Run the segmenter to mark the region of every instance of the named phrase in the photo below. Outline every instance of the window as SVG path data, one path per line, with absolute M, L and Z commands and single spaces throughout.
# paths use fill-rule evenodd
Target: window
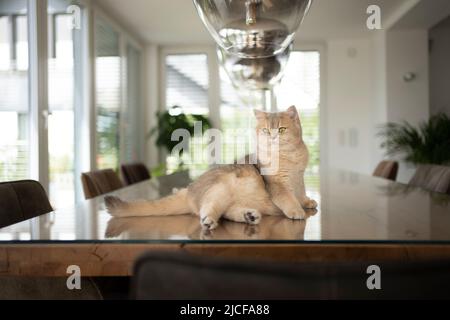
M 48 87 L 49 115 L 48 123 L 49 169 L 50 181 L 49 194 L 52 205 L 56 208 L 72 205 L 75 201 L 75 117 L 75 67 L 74 50 L 81 50 L 80 45 L 74 47 L 74 35 L 77 31 L 71 28 L 72 15 L 65 14 L 66 1 L 52 1 L 48 9 L 49 17 L 48 21 L 49 39 L 49 47 L 48 76 L 49 80 Z M 57 4 L 62 8 L 52 7 Z
M 206 54 L 177 54 L 166 56 L 165 64 L 166 70 L 166 107 L 170 108 L 174 106 L 178 106 L 182 108 L 183 112 L 187 114 L 209 114 L 208 94 L 209 86 L 208 61 Z
M 170 54 L 165 57 L 166 93 L 166 108 L 169 109 L 175 106 L 179 106 L 184 114 L 194 114 L 209 115 L 209 103 L 208 99 L 209 95 L 209 83 L 208 60 L 207 54 Z M 195 176 L 203 172 L 208 167 L 204 163 L 190 162 L 191 159 L 195 160 L 203 157 L 205 145 L 202 137 L 192 137 L 190 144 L 190 154 L 182 157 L 181 161 L 189 166 L 192 175 Z M 167 159 L 167 170 L 170 173 L 179 168 L 179 158 L 169 156 Z
M 303 138 L 310 152 L 310 159 L 308 168 L 305 174 L 305 182 L 314 199 L 320 201 L 320 181 L 319 177 L 320 155 L 320 57 L 320 53 L 316 51 L 293 51 L 285 70 L 285 75 L 280 85 L 277 89 L 277 103 L 281 110 L 293 105 L 297 106 L 302 123 L 303 133 Z M 320 228 L 315 218 L 308 224 L 308 228 Z
M 292 53 L 286 68 L 285 75 L 280 85 L 277 89 L 277 103 L 280 109 L 285 109 L 290 106 L 294 105 L 298 108 L 301 118 L 303 130 L 303 138 L 309 149 L 310 157 L 309 171 L 317 173 L 319 169 L 320 159 L 320 126 L 319 122 L 320 90 L 320 54 L 315 51 L 296 51 Z
M 223 131 L 222 152 L 222 159 L 223 163 L 228 164 L 233 163 L 236 159 L 240 159 L 253 151 L 251 148 L 250 138 L 255 126 L 253 108 L 259 108 L 262 104 L 263 92 L 240 89 L 233 86 L 228 76 L 224 70 L 220 68 L 221 123 L 221 127 Z
M 81 185 L 80 176 L 81 170 L 88 171 L 95 159 L 98 168 L 117 168 L 120 160 L 133 162 L 143 159 L 142 147 L 144 136 L 142 122 L 141 57 L 139 45 L 117 26 L 112 27 L 100 8 L 93 6 L 84 9 L 78 0 L 47 0 L 47 9 L 39 5 L 40 0 L 0 0 L 0 181 L 11 181 L 39 177 L 44 188 L 48 190 L 52 205 L 56 208 L 73 204 L 80 195 Z M 86 36 L 94 33 L 95 42 L 95 92 L 89 92 L 89 82 L 85 81 L 92 75 L 83 63 L 87 60 L 90 49 Z M 89 101 L 95 101 L 96 128 L 92 129 L 89 121 L 91 117 Z M 42 49 L 42 29 L 48 29 L 48 57 Z M 86 20 L 85 10 L 96 19 L 92 30 L 87 28 L 91 25 Z M 89 144 L 95 142 L 97 153 L 93 153 Z M 43 81 L 41 77 L 48 78 L 48 90 Z M 44 143 L 30 145 L 30 139 Z M 29 38 L 38 40 L 39 45 L 29 42 Z M 48 137 L 48 149 L 43 147 Z M 48 152 L 49 167 L 45 166 Z M 88 91 L 92 98 L 83 96 Z M 47 71 L 41 68 L 48 65 Z M 48 105 L 42 103 L 48 99 Z M 28 35 L 29 29 L 34 34 Z
M 120 117 L 122 94 L 121 67 L 121 61 L 119 49 L 119 34 L 106 22 L 99 18 L 96 21 L 96 31 L 95 35 L 96 43 L 96 103 L 97 121 L 96 125 L 97 129 L 97 167 L 100 169 L 112 168 L 117 170 L 120 159 Z
M 0 0 L 0 181 L 5 181 L 25 179 L 29 177 L 29 141 L 28 137 L 29 119 L 28 86 L 28 59 L 27 2 L 20 0 Z
M 222 163 L 231 163 L 252 151 L 251 134 L 255 124 L 253 113 L 253 108 L 259 108 L 264 105 L 265 93 L 261 91 L 253 91 L 234 87 L 223 69 L 220 67 L 220 92 L 209 93 L 208 76 L 208 54 L 177 54 L 167 54 L 164 61 L 166 80 L 166 107 L 181 106 L 184 114 L 197 113 L 207 114 L 209 109 L 208 97 L 220 94 L 220 112 L 221 128 L 223 132 L 222 151 Z M 319 122 L 320 88 L 320 54 L 316 51 L 294 51 L 291 55 L 282 83 L 276 88 L 277 104 L 281 111 L 292 105 L 296 105 L 300 110 L 304 134 L 304 139 L 310 150 L 310 163 L 306 179 L 316 179 L 308 185 L 314 184 L 318 187 L 319 154 L 320 148 Z M 176 159 L 168 158 L 169 172 L 177 167 Z M 192 165 L 188 168 L 192 170 Z

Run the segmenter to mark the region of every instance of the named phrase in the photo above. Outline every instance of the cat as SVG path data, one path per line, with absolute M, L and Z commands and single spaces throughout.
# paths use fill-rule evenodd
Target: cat
M 108 213 L 116 217 L 128 217 L 195 214 L 199 216 L 202 227 L 207 230 L 212 230 L 218 227 L 221 218 L 237 222 L 247 223 L 251 225 L 259 224 L 263 215 L 279 215 L 283 214 L 290 219 L 301 220 L 306 218 L 305 209 L 313 209 L 317 208 L 317 203 L 306 195 L 303 175 L 308 163 L 308 150 L 303 141 L 301 123 L 296 107 L 292 106 L 287 111 L 276 113 L 271 113 L 255 110 L 255 115 L 257 122 L 256 131 L 258 142 L 257 155 L 258 165 L 244 164 L 226 165 L 214 168 L 206 172 L 186 188 L 181 190 L 170 196 L 154 201 L 126 202 L 116 197 L 109 196 L 105 197 L 105 202 Z M 262 175 L 261 172 L 272 169 L 275 163 L 276 171 L 268 175 Z
M 261 172 L 267 168 L 276 167 L 276 174 L 263 174 L 267 190 L 270 195 L 272 201 L 288 218 L 295 219 L 305 219 L 305 209 L 316 209 L 317 203 L 306 195 L 304 180 L 304 174 L 308 164 L 309 158 L 309 151 L 303 140 L 303 133 L 300 118 L 296 107 L 292 106 L 286 112 L 274 113 L 268 113 L 255 110 L 255 115 L 257 120 L 257 124 L 256 128 L 258 141 L 258 166 Z

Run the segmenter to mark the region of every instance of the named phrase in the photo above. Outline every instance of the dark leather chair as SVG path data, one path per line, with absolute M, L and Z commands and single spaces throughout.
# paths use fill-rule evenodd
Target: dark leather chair
M 99 300 L 106 299 L 94 281 L 90 278 L 81 277 L 81 290 L 68 290 L 66 283 L 68 278 L 62 277 L 24 277 L 2 276 L 0 274 L 0 300 Z
M 445 166 L 431 165 L 420 165 L 417 169 L 415 174 L 409 183 L 409 185 L 422 188 L 431 191 L 450 195 L 450 167 Z
M 392 161 L 382 161 L 376 168 L 373 174 L 373 176 L 382 178 L 394 181 L 396 181 L 397 176 L 399 168 L 399 166 L 398 162 Z
M 24 181 L 4 182 L 0 184 L 0 227 L 4 227 L 54 211 L 49 201 L 46 193 L 42 186 L 38 182 L 29 180 Z
M 122 165 L 121 168 L 123 177 L 127 185 L 130 185 L 138 183 L 147 180 L 151 179 L 151 175 L 149 171 L 145 165 L 141 163 L 135 163 L 137 164 L 132 164 Z
M 66 278 L 22 277 L 0 276 L 0 300 L 31 300 L 47 300 L 51 299 L 66 300 L 76 300 L 107 299 L 112 295 L 108 293 L 114 290 L 103 290 L 104 288 L 96 283 L 94 278 L 82 278 L 82 290 L 68 290 L 66 284 Z M 45 191 L 38 182 L 29 180 L 24 181 L 4 182 L 0 184 L 0 229 L 53 211 Z
M 111 169 L 104 169 L 106 170 L 91 171 L 93 172 L 83 173 L 81 177 L 83 188 L 84 193 L 86 199 L 90 199 L 123 188 L 124 186 L 117 174 Z
M 448 288 L 450 284 L 450 261 L 428 262 L 380 262 L 376 263 L 362 262 L 328 263 L 303 263 L 289 264 L 258 261 L 246 261 L 181 254 L 152 252 L 140 258 L 135 265 L 131 297 L 132 299 L 153 300 L 203 300 L 294 299 L 381 299 L 450 298 L 450 292 Z M 368 267 L 373 264 L 381 268 L 381 290 L 368 290 L 367 282 L 373 271 L 368 274 Z

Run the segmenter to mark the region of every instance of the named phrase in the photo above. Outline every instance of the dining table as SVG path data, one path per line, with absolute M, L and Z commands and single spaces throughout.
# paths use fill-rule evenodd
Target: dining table
M 251 225 L 223 220 L 217 229 L 210 231 L 202 229 L 199 217 L 194 215 L 138 217 L 119 218 L 109 215 L 105 208 L 103 196 L 81 202 L 17 224 L 0 229 L 0 276 L 32 276 L 55 277 L 67 276 L 70 266 L 78 266 L 83 276 L 129 276 L 133 274 L 133 265 L 138 257 L 149 251 L 182 252 L 213 257 L 229 257 L 237 259 L 259 259 L 261 263 L 277 261 L 307 263 L 311 262 L 374 261 L 407 261 L 432 260 L 450 258 L 450 197 L 403 184 L 354 172 L 331 168 L 309 173 L 305 178 L 308 195 L 319 203 L 316 210 L 307 210 L 307 218 L 303 220 L 291 220 L 284 216 L 264 216 L 259 225 Z M 188 175 L 175 174 L 147 180 L 110 193 L 126 201 L 155 200 L 171 193 L 173 189 L 187 186 L 191 181 Z

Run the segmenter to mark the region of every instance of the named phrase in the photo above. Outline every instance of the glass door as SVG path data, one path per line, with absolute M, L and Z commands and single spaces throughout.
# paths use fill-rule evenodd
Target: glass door
M 71 1 L 61 0 L 50 0 L 48 4 L 48 98 L 49 105 L 48 128 L 49 164 L 49 193 L 52 204 L 56 208 L 69 206 L 75 203 L 75 179 L 79 179 L 75 174 L 75 159 L 77 151 L 75 147 L 75 114 L 76 88 L 81 86 L 76 84 L 76 70 L 82 68 L 78 60 L 75 64 L 75 56 L 80 56 L 81 44 L 73 41 L 78 38 L 76 33 L 81 32 L 80 27 L 73 23 L 81 18 L 73 15 L 81 14 L 81 10 L 72 10 L 73 13 L 67 13 Z
M 29 142 L 29 102 L 28 96 L 29 78 L 28 31 L 27 0 L 0 0 L 0 182 L 25 179 L 29 178 L 29 163 L 30 159 Z
M 96 139 L 97 155 L 97 169 L 118 169 L 120 158 L 120 132 L 122 96 L 122 79 L 121 72 L 122 64 L 119 43 L 119 35 L 110 24 L 97 16 L 95 28 L 95 42 L 96 58 L 95 64 L 96 70 L 96 125 L 97 135 Z
M 165 107 L 173 117 L 181 112 L 188 116 L 191 115 L 200 115 L 209 116 L 209 100 L 210 76 L 208 68 L 208 56 L 206 52 L 204 53 L 174 53 L 166 54 L 164 59 L 165 87 Z M 180 159 L 178 155 L 173 156 L 169 155 L 166 160 L 166 172 L 169 174 L 181 169 L 189 169 L 191 176 L 195 177 L 202 173 L 208 168 L 208 164 L 201 161 L 206 148 L 203 137 L 192 136 L 189 145 L 189 154 L 185 153 Z M 179 107 L 176 110 L 172 107 Z

